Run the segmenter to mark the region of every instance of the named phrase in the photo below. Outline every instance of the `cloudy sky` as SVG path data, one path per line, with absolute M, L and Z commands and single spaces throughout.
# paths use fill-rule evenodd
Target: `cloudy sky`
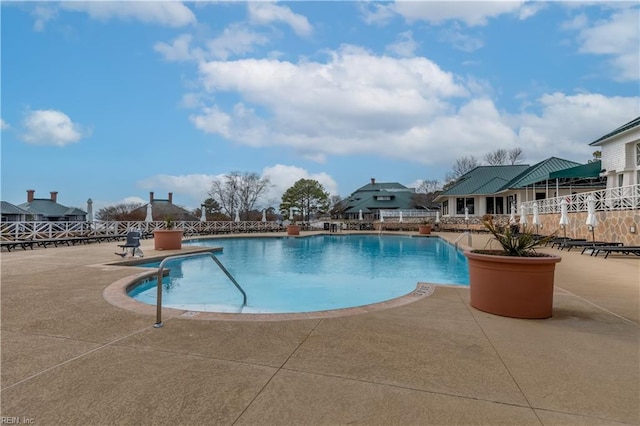
M 640 115 L 639 2 L 436 2 L 432 1 L 206 2 L 81 2 L 2 2 L 2 82 L 0 122 L 2 142 L 2 200 L 18 204 L 26 201 L 26 189 L 35 189 L 36 197 L 47 198 L 50 191 L 59 191 L 58 202 L 85 209 L 88 197 L 94 200 L 94 208 L 131 200 L 147 201 L 150 190 L 160 198 L 173 191 L 175 203 L 195 209 L 207 196 L 212 180 L 232 171 L 254 172 L 271 180 L 273 187 L 261 207 L 278 206 L 282 192 L 300 178 L 317 179 L 331 193 L 345 197 L 371 179 L 414 186 L 422 179 L 442 180 L 458 157 L 472 155 L 480 158 L 494 149 L 522 147 L 528 165 L 552 156 L 585 163 L 592 155 L 591 141 Z

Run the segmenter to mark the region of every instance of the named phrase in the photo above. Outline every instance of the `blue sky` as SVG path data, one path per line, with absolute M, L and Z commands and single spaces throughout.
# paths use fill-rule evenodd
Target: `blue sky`
M 196 209 L 206 197 L 212 181 L 232 171 L 253 172 L 269 178 L 273 185 L 259 207 L 278 206 L 282 192 L 300 178 L 318 179 L 331 194 L 346 196 L 373 178 L 415 186 L 424 178 L 442 181 L 456 159 L 469 154 L 481 159 L 493 149 L 522 147 L 528 165 L 552 156 L 584 163 L 591 158 L 593 150 L 588 143 L 640 115 L 640 7 L 638 2 L 361 2 L 324 1 L 316 2 L 4 2 L 1 6 L 2 31 L 1 154 L 2 200 L 18 204 L 26 201 L 26 190 L 34 189 L 38 198 L 49 198 L 49 191 L 57 191 L 60 204 L 84 208 L 89 197 L 97 208 L 128 201 L 147 202 L 150 190 L 160 199 L 172 191 L 175 204 Z

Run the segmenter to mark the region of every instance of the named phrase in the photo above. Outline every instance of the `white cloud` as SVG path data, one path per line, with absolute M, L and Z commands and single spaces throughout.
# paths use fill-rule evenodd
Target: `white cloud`
M 40 32 L 44 31 L 46 23 L 54 19 L 57 15 L 57 10 L 49 5 L 41 4 L 37 4 L 31 12 L 31 13 L 35 18 L 33 29 L 36 31 Z
M 458 24 L 454 24 L 449 28 L 443 29 L 440 33 L 440 39 L 450 44 L 457 49 L 466 52 L 472 52 L 484 47 L 484 42 L 479 38 L 468 35 L 463 32 Z
M 269 190 L 264 199 L 268 200 L 269 204 L 277 208 L 285 191 L 292 186 L 296 182 L 301 179 L 312 179 L 317 181 L 322 184 L 326 191 L 332 194 L 338 194 L 338 186 L 336 182 L 332 177 L 325 173 L 311 173 L 300 167 L 278 164 L 263 168 L 262 177 L 268 177 L 272 186 Z
M 539 10 L 523 1 L 454 1 L 431 2 L 409 1 L 398 1 L 389 7 L 409 22 L 424 21 L 434 24 L 439 24 L 448 21 L 460 21 L 469 26 L 475 26 L 486 25 L 489 19 L 505 14 L 515 14 L 521 19 L 525 19 L 534 15 Z
M 159 42 L 154 45 L 154 50 L 158 52 L 168 61 L 185 61 L 201 59 L 203 57 L 203 53 L 201 49 L 191 49 L 192 36 L 189 34 L 182 34 L 174 39 L 169 45 L 169 43 Z
M 567 95 L 563 93 L 544 94 L 536 102 L 541 108 L 541 114 L 521 114 L 510 119 L 512 126 L 518 130 L 518 143 L 533 160 L 540 160 L 551 156 L 555 156 L 576 161 L 585 161 L 591 158 L 591 154 L 594 149 L 587 144 L 625 123 L 640 114 L 640 97 L 607 97 L 603 95 L 589 93 L 573 95 Z
M 610 58 L 609 63 L 614 78 L 625 81 L 633 81 L 640 80 L 640 25 L 640 8 L 625 8 L 613 11 L 610 16 L 606 19 L 591 23 L 584 14 L 578 15 L 572 19 L 563 23 L 562 28 L 566 30 L 573 30 L 578 31 L 577 38 L 580 45 L 578 51 L 585 54 L 604 55 Z
M 83 136 L 83 132 L 78 124 L 73 123 L 68 115 L 62 112 L 54 110 L 35 110 L 28 113 L 23 122 L 24 132 L 21 136 L 22 140 L 30 144 L 39 145 L 43 145 L 64 146 L 68 144 L 78 142 Z
M 198 208 L 204 200 L 210 196 L 206 195 L 211 188 L 212 181 L 218 177 L 214 175 L 199 174 L 181 175 L 177 176 L 161 174 L 149 177 L 137 182 L 137 186 L 150 191 L 154 191 L 155 195 L 162 198 L 162 194 L 173 192 L 174 204 L 182 205 L 188 209 Z
M 209 197 L 208 193 L 214 180 L 224 180 L 224 174 L 216 175 L 192 174 L 175 176 L 171 175 L 155 175 L 137 182 L 138 187 L 155 192 L 156 196 L 170 192 L 174 193 L 174 203 L 179 204 L 188 209 L 198 208 L 205 199 Z M 256 208 L 273 207 L 277 208 L 281 200 L 283 193 L 299 179 L 314 179 L 321 183 L 327 191 L 333 194 L 338 194 L 338 188 L 335 180 L 325 173 L 311 173 L 304 169 L 299 167 L 278 164 L 263 168 L 261 178 L 269 178 L 271 186 L 258 202 Z M 147 199 L 143 200 L 138 197 L 128 197 L 129 201 L 146 203 Z M 179 198 L 181 202 L 175 202 Z
M 396 13 L 391 5 L 384 4 L 372 1 L 368 2 L 356 2 L 356 4 L 360 10 L 363 21 L 367 24 L 372 25 L 370 24 L 384 25 L 391 21 L 396 14 Z
M 260 46 L 268 43 L 269 39 L 265 36 L 259 33 L 253 31 L 241 24 L 233 24 L 225 28 L 220 36 L 207 42 L 208 51 L 214 58 L 226 60 L 231 55 L 241 55 L 252 52 L 256 45 Z
M 285 146 L 301 157 L 322 163 L 334 156 L 369 155 L 448 168 L 460 156 L 473 155 L 481 158 L 492 149 L 522 147 L 531 162 L 552 156 L 585 161 L 591 157 L 590 141 L 640 114 L 638 97 L 608 97 L 595 93 L 572 94 L 560 93 L 548 94 L 527 103 L 523 111 L 539 111 L 511 115 L 498 109 L 491 97 L 496 95 L 490 84 L 472 76 L 463 78 L 444 71 L 434 63 L 423 57 L 397 58 L 374 55 L 359 48 L 344 46 L 339 51 L 329 52 L 330 58 L 326 63 L 303 61 L 297 63 L 264 59 L 202 62 L 199 70 L 204 93 L 210 96 L 228 92 L 241 99 L 229 108 L 216 103 L 203 106 L 190 117 L 195 126 L 204 132 L 221 135 L 233 142 L 256 147 Z
M 0 119 L 0 130 L 3 131 L 9 129 L 11 127 L 7 122 L 2 119 Z
M 400 57 L 409 57 L 414 56 L 415 51 L 420 45 L 413 39 L 413 35 L 411 31 L 407 31 L 399 34 L 398 37 L 398 41 L 387 46 L 386 51 L 390 52 Z
M 60 8 L 66 10 L 87 13 L 91 18 L 103 21 L 107 21 L 111 19 L 136 20 L 146 23 L 156 24 L 171 27 L 180 27 L 196 23 L 196 18 L 193 12 L 181 2 L 175 1 L 68 1 L 60 3 Z
M 270 24 L 276 22 L 282 22 L 288 25 L 293 29 L 295 33 L 301 36 L 307 36 L 311 34 L 313 29 L 305 16 L 292 12 L 290 8 L 284 6 L 280 6 L 270 2 L 262 1 L 256 2 L 247 2 L 250 23 L 259 24 Z

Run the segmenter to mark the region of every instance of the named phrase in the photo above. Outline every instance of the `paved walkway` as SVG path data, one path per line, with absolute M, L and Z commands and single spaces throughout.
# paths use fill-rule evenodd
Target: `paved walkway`
M 5 252 L 1 254 L 1 415 L 40 425 L 221 424 L 225 425 L 376 424 L 597 425 L 640 424 L 640 259 L 613 255 L 606 259 L 564 252 L 556 271 L 556 287 L 553 318 L 545 320 L 507 319 L 477 311 L 468 305 L 469 290 L 440 285 L 432 295 L 402 306 L 350 316 L 283 321 L 214 321 L 175 317 L 167 319 L 163 328 L 153 329 L 154 315 L 120 308 L 105 301 L 103 291 L 114 282 L 140 270 L 104 264 L 113 261 L 116 243 Z M 488 237 L 473 235 L 473 247 L 483 247 Z M 151 239 L 142 243 L 147 257 L 154 255 Z

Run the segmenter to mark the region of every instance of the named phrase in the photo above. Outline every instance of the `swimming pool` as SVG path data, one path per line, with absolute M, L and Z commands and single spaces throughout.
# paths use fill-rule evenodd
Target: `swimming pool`
M 418 282 L 460 285 L 468 285 L 468 270 L 466 258 L 452 245 L 438 238 L 378 235 L 321 235 L 301 238 L 280 237 L 208 239 L 182 243 L 186 245 L 222 247 L 224 252 L 215 254 L 247 293 L 247 306 L 242 306 L 242 295 L 209 256 L 171 260 L 165 265 L 171 269 L 169 277 L 163 279 L 163 306 L 192 311 L 247 313 L 297 313 L 339 309 L 377 303 L 402 296 L 414 291 Z M 130 296 L 141 302 L 156 305 L 156 278 L 143 282 L 128 292 Z M 159 261 L 139 266 L 158 267 Z

